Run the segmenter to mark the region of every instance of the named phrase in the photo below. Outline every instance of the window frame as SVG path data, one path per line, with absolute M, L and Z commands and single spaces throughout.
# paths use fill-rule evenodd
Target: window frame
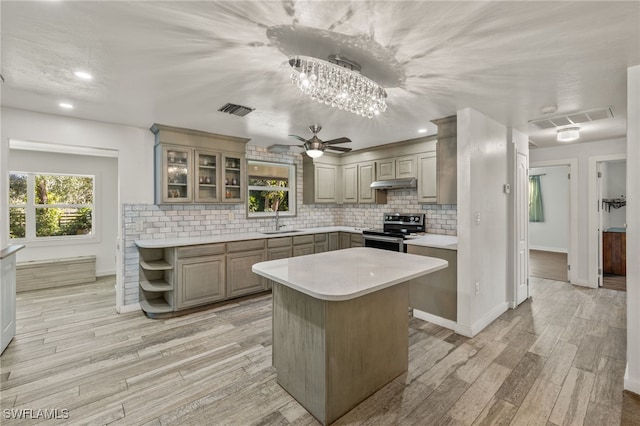
M 247 159 L 247 181 L 246 215 L 247 219 L 275 218 L 277 212 L 251 212 L 249 207 L 250 199 L 250 192 L 253 190 L 264 190 L 270 188 L 276 188 L 280 191 L 285 191 L 289 193 L 289 211 L 278 211 L 278 217 L 295 217 L 297 214 L 297 183 L 296 179 L 297 175 L 296 165 L 288 163 L 280 163 L 272 161 L 252 159 Z M 279 167 L 287 167 L 289 171 L 288 181 L 288 187 L 273 187 L 253 186 L 249 185 L 250 168 L 254 164 Z
M 27 200 L 25 204 L 8 204 L 8 208 L 23 208 L 25 211 L 25 237 L 21 238 L 9 238 L 10 243 L 28 243 L 32 246 L 55 244 L 62 242 L 84 240 L 99 241 L 98 228 L 98 201 L 96 195 L 96 190 L 98 179 L 98 174 L 93 175 L 76 173 L 42 172 L 31 172 L 12 170 L 8 174 L 18 174 L 27 176 Z M 40 204 L 36 203 L 35 190 L 35 184 L 36 176 L 63 176 L 87 178 L 91 178 L 93 182 L 92 189 L 92 204 L 67 204 L 63 203 L 49 204 Z M 91 233 L 87 234 L 73 235 L 44 236 L 36 237 L 36 213 L 37 209 L 52 208 L 74 208 L 78 209 L 87 207 L 91 209 Z M 7 228 L 7 234 L 9 234 L 9 228 Z

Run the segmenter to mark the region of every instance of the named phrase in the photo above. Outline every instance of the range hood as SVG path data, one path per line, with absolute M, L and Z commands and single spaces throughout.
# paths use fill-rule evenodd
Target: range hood
M 370 188 L 375 189 L 417 189 L 417 178 L 403 178 L 405 179 L 382 180 L 371 183 Z

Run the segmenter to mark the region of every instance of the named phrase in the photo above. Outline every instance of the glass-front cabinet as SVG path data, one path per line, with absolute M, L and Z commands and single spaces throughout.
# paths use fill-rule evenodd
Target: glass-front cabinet
M 163 167 L 162 174 L 162 201 L 165 203 L 183 203 L 192 201 L 192 171 L 191 162 L 192 150 L 179 147 L 167 146 L 162 146 Z
M 218 175 L 219 167 L 219 161 L 220 155 L 214 152 L 198 150 L 195 150 L 195 159 L 197 178 L 195 196 L 195 202 L 220 202 L 220 188 Z
M 235 154 L 222 154 L 222 162 L 224 167 L 223 171 L 224 187 L 223 185 L 222 202 L 239 203 L 244 201 L 244 191 L 240 188 L 244 187 L 244 156 Z
M 245 169 L 245 152 L 248 139 L 156 124 L 149 129 L 155 134 L 155 204 L 194 203 L 243 203 L 246 198 Z

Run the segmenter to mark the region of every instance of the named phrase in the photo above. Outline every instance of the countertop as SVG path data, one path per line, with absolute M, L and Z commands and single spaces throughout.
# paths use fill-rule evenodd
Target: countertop
M 448 262 L 442 259 L 376 249 L 360 247 L 257 263 L 252 266 L 253 272 L 320 300 L 337 301 L 353 299 L 448 267 Z
M 408 239 L 404 241 L 406 245 L 412 245 L 429 247 L 446 249 L 453 250 L 457 250 L 457 236 L 444 235 L 440 234 L 421 234 L 423 235 L 409 236 Z
M 26 246 L 22 245 L 10 245 L 5 248 L 1 250 L 0 251 L 0 259 L 4 259 L 16 253 L 20 250 Z
M 302 235 L 336 232 L 362 233 L 363 228 L 340 226 L 333 226 L 329 227 L 322 227 L 301 229 L 296 232 L 283 232 L 276 234 L 268 234 L 257 232 L 216 235 L 200 237 L 190 237 L 159 239 L 135 240 L 135 245 L 141 248 L 162 248 L 187 246 L 205 244 L 222 243 L 236 241 L 242 241 L 260 239 L 284 237 Z

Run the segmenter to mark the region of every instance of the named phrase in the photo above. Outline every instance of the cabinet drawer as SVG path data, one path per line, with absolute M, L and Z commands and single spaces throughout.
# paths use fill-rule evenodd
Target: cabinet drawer
M 267 240 L 267 247 L 269 248 L 284 247 L 290 247 L 292 244 L 292 237 L 283 237 L 281 238 L 272 238 Z
M 297 245 L 313 243 L 314 241 L 314 235 L 299 235 L 301 236 L 297 236 L 293 237 L 293 245 Z
M 224 244 L 208 244 L 204 245 L 200 245 L 185 247 L 179 247 L 177 250 L 177 257 L 180 258 L 196 257 L 214 255 L 220 254 L 224 254 L 225 250 L 224 248 Z
M 245 251 L 254 250 L 264 249 L 265 245 L 265 239 L 260 239 L 258 240 L 251 240 L 245 241 L 231 242 L 227 243 L 227 251 L 228 253 Z
M 319 242 L 323 242 L 327 241 L 327 234 L 318 234 L 314 235 L 314 240 L 317 244 Z

